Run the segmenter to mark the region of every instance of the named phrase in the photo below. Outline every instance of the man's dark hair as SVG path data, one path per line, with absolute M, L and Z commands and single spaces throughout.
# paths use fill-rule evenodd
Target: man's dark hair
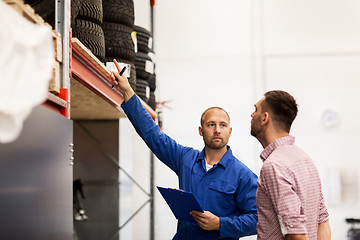
M 283 129 L 289 133 L 292 123 L 297 115 L 298 109 L 296 101 L 290 94 L 284 91 L 279 90 L 269 91 L 264 94 L 265 98 L 262 105 L 262 112 L 269 111 L 274 122 L 280 125 Z
M 214 106 L 215 107 L 211 107 L 207 109 L 202 113 L 200 121 L 201 126 L 203 125 L 204 117 L 205 113 L 210 110 L 213 109 L 217 109 L 221 110 L 225 112 L 229 119 L 229 124 L 230 122 L 230 117 L 229 115 L 223 108 Z

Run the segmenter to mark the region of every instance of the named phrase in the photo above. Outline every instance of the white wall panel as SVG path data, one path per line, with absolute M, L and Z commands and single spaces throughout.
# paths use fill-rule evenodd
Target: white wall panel
M 315 1 L 309 0 L 296 1 L 278 0 L 262 1 L 263 7 L 264 50 L 266 54 L 310 53 L 353 52 L 355 51 L 360 52 L 360 17 L 359 13 L 360 9 L 360 1 L 354 0 L 319 0 Z
M 360 88 L 360 71 L 359 64 L 360 60 L 360 56 L 341 56 L 325 57 L 321 56 L 317 57 L 279 58 L 267 58 L 265 65 L 265 80 L 267 89 L 285 89 L 294 94 L 298 101 L 299 107 L 299 114 L 295 123 L 294 128 L 301 129 L 302 133 L 320 134 L 328 132 L 330 130 L 325 128 L 321 121 L 322 114 L 328 109 L 332 109 L 339 114 L 339 124 L 331 131 L 339 133 L 347 133 L 360 132 L 360 127 L 357 123 L 357 118 L 353 118 L 360 115 L 360 108 L 354 108 L 354 103 L 358 101 L 358 91 Z
M 157 0 L 156 13 L 156 28 L 155 33 L 158 37 L 156 38 L 157 54 L 162 58 L 182 58 L 187 59 L 192 58 L 234 55 L 241 53 L 248 53 L 251 49 L 251 42 L 249 36 L 251 29 L 251 1 L 243 1 L 225 0 L 221 1 L 211 0 L 183 0 L 179 1 L 169 0 Z
M 135 25 L 137 25 L 149 30 L 150 30 L 151 24 L 150 17 L 151 19 L 150 11 L 150 7 L 149 0 L 134 0 L 134 4 L 135 20 Z

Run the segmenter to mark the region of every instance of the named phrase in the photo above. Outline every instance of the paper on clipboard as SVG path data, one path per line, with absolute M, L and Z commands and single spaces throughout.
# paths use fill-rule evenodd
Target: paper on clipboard
M 193 194 L 193 193 L 175 189 L 157 186 L 158 189 L 161 194 L 165 200 L 175 216 L 178 220 L 182 220 L 192 222 L 196 222 L 192 216 L 191 217 L 190 212 L 193 210 L 204 212 L 200 205 Z

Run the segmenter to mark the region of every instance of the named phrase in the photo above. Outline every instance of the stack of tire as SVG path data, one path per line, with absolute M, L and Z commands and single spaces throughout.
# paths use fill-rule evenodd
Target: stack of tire
M 137 46 L 137 51 L 135 60 L 136 74 L 137 80 L 136 87 L 136 91 L 137 95 L 145 101 L 151 108 L 156 109 L 156 101 L 155 97 L 156 81 L 155 67 L 154 58 L 154 54 L 152 51 L 152 34 L 146 29 L 142 27 L 134 25 L 134 31 L 136 32 Z
M 25 5 L 26 4 L 29 4 L 35 11 L 38 15 L 44 19 L 47 23 L 51 25 L 54 30 L 55 28 L 55 1 L 37 0 L 24 0 Z
M 136 74 L 134 62 L 135 59 L 134 42 L 132 39 L 132 35 L 134 24 L 134 5 L 133 0 L 102 0 L 103 8 L 103 20 L 102 27 L 104 32 L 105 40 L 105 63 L 110 62 L 112 63 L 113 59 L 115 59 L 120 63 L 127 64 L 130 68 L 130 72 L 129 81 L 131 86 L 136 90 Z
M 54 30 L 55 28 L 55 1 L 49 0 L 24 0 L 24 3 L 29 4 L 35 11 L 38 15 L 44 19 L 44 21 L 51 25 Z M 74 20 L 76 18 L 81 6 L 81 4 L 80 0 L 71 0 L 71 23 L 73 26 Z
M 73 30 L 72 33 L 73 37 L 77 37 L 100 61 L 105 61 L 105 43 L 104 32 L 102 28 L 103 16 L 102 0 L 72 0 L 72 14 L 71 25 Z
M 133 0 L 71 0 L 71 24 L 73 37 L 77 37 L 99 60 L 105 63 L 112 62 L 114 58 L 120 63 L 127 64 L 130 68 L 129 82 L 139 97 L 143 99 L 151 108 L 156 109 L 155 88 L 156 90 L 156 79 L 154 57 L 152 50 L 152 34 L 145 28 L 138 26 L 134 26 L 134 4 Z M 37 10 L 37 13 L 54 27 L 55 23 L 55 1 L 47 0 L 24 0 Z M 136 52 L 132 35 L 134 31 L 136 34 Z
M 103 21 L 103 15 L 102 0 L 71 0 L 71 18 L 72 36 L 78 38 L 99 60 L 104 61 L 105 59 L 105 45 L 104 34 L 103 30 L 101 26 Z M 29 4 L 35 11 L 38 14 L 48 23 L 55 29 L 55 1 L 51 0 L 25 0 L 25 3 Z

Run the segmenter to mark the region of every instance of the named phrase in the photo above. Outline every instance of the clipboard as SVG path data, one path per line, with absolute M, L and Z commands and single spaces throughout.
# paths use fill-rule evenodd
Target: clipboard
M 200 205 L 193 194 L 193 193 L 175 189 L 157 186 L 158 189 L 161 194 L 167 203 L 174 215 L 178 220 L 182 220 L 191 222 L 196 223 L 195 219 L 189 213 L 193 210 L 204 212 Z

